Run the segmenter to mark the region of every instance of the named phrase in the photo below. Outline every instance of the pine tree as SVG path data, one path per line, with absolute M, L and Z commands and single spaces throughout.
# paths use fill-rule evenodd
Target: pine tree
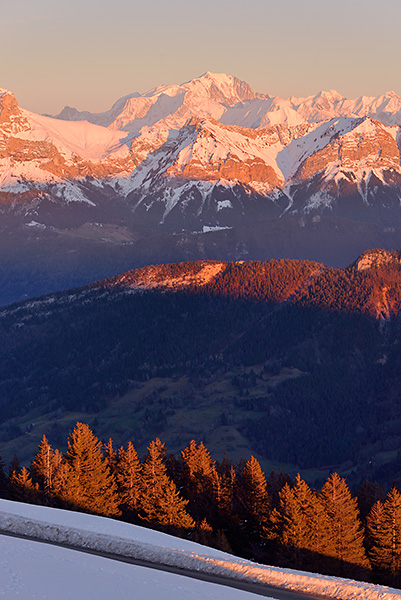
M 215 471 L 216 475 L 212 478 L 213 488 L 215 496 L 215 505 L 217 509 L 217 517 L 216 528 L 225 530 L 229 528 L 235 527 L 238 520 L 234 507 L 235 501 L 235 493 L 237 481 L 237 474 L 232 462 L 224 456 L 223 461 L 216 464 Z
M 195 485 L 200 482 L 196 479 L 196 475 L 200 475 L 202 478 L 211 477 L 214 467 L 214 462 L 211 458 L 210 454 L 201 441 L 197 447 L 196 440 L 191 440 L 190 445 L 181 452 L 182 458 L 188 471 L 189 478 Z M 199 487 L 202 487 L 200 483 Z
M 185 508 L 189 501 L 182 499 L 176 488 L 175 483 L 167 476 L 166 467 L 164 463 L 165 451 L 164 445 L 158 438 L 154 441 L 152 441 L 148 448 L 148 452 L 143 464 L 142 471 L 142 487 L 143 491 L 140 504 L 140 517 L 152 524 L 167 527 L 182 528 L 186 529 L 194 526 L 193 520 L 185 510 Z
M 267 489 L 271 504 L 271 508 L 277 508 L 280 502 L 279 497 L 279 493 L 286 483 L 291 487 L 293 485 L 293 481 L 289 475 L 284 473 L 281 469 L 277 474 L 273 468 L 267 480 Z
M 257 459 L 251 456 L 249 460 L 244 464 L 243 468 L 238 477 L 237 482 L 237 491 L 240 502 L 244 508 L 245 514 L 258 520 L 262 519 L 264 515 L 267 515 L 269 506 L 269 499 L 267 491 L 267 482 L 264 474 Z
M 68 440 L 67 461 L 70 468 L 67 481 L 68 491 L 68 499 L 79 508 L 104 515 L 115 515 L 119 514 L 116 482 L 101 454 L 101 443 L 94 435 L 87 424 L 77 423 Z
M 31 469 L 34 480 L 38 483 L 41 488 L 46 494 L 50 494 L 52 490 L 54 469 L 55 469 L 54 453 L 45 435 L 43 437 L 40 443 L 38 451 L 31 465 Z
M 142 467 L 136 451 L 132 442 L 128 442 L 127 450 L 121 447 L 118 453 L 118 459 L 116 469 L 116 475 L 118 487 L 118 493 L 121 506 L 124 512 L 129 514 L 132 519 L 137 516 L 140 505 L 142 478 Z
M 212 527 L 209 524 L 204 518 L 201 522 L 196 524 L 196 527 L 191 536 L 192 541 L 208 546 L 212 545 L 214 536 Z
M 381 487 L 377 482 L 373 483 L 366 479 L 365 479 L 359 487 L 356 492 L 356 496 L 358 501 L 358 506 L 362 522 L 364 522 L 367 516 L 374 505 L 378 500 L 384 501 L 385 497 L 385 493 Z
M 328 573 L 328 562 L 326 558 L 327 550 L 331 543 L 331 529 L 330 522 L 322 502 L 319 494 L 314 489 L 312 492 L 312 501 L 310 517 L 311 519 L 311 538 L 310 536 L 311 545 L 309 549 L 315 553 L 312 562 L 311 568 L 320 572 Z
M 55 449 L 53 457 L 54 466 L 54 470 L 52 478 L 52 491 L 53 503 L 56 499 L 56 504 L 62 507 L 68 507 L 69 505 L 74 503 L 75 494 L 74 490 L 70 489 L 68 484 L 70 476 L 71 469 L 63 454 L 57 449 Z
M 0 498 L 4 499 L 8 498 L 8 480 L 5 471 L 5 463 L 1 456 L 0 457 Z
M 380 570 L 385 570 L 389 572 L 394 583 L 398 583 L 401 572 L 401 494 L 394 486 L 383 503 L 378 501 L 373 507 L 367 519 L 367 529 L 370 546 L 369 556 L 373 567 Z
M 319 499 L 310 489 L 306 482 L 298 474 L 294 486 L 285 485 L 279 493 L 279 507 L 273 511 L 271 519 L 277 539 L 281 546 L 281 556 L 284 561 L 299 568 L 316 568 L 317 564 L 321 564 L 318 553 L 325 554 L 329 538 L 329 531 L 327 518 Z
M 33 484 L 29 471 L 24 466 L 19 472 L 13 471 L 10 480 L 10 496 L 12 500 L 16 500 L 20 502 L 33 503 L 38 502 L 38 488 L 37 484 Z
M 14 473 L 19 473 L 21 469 L 19 460 L 17 455 L 15 453 L 13 457 L 13 458 L 9 465 L 9 476 L 10 480 L 12 476 Z
M 215 463 L 211 458 L 210 454 L 201 441 L 198 446 L 193 439 L 189 445 L 181 453 L 183 468 L 179 483 L 183 490 L 183 494 L 188 501 L 188 510 L 193 517 L 198 522 L 205 518 L 210 521 L 213 517 L 214 507 L 214 496 L 213 492 L 214 482 L 217 475 L 215 467 Z
M 252 456 L 242 467 L 237 478 L 234 495 L 235 497 L 235 511 L 238 517 L 249 534 L 253 535 L 258 534 L 266 527 L 269 513 L 270 503 L 267 491 L 267 482 L 264 474 L 257 459 Z
M 357 500 L 352 497 L 348 487 L 344 479 L 340 477 L 337 473 L 333 473 L 325 483 L 319 496 L 321 500 L 327 516 L 331 534 L 331 542 L 327 549 L 327 554 L 343 562 L 344 574 L 348 574 L 346 563 L 363 567 L 368 567 L 368 563 L 365 555 L 363 544 L 363 535 L 359 518 L 359 512 L 357 506 Z
M 113 446 L 113 442 L 111 438 L 110 437 L 108 443 L 104 445 L 103 450 L 104 459 L 107 463 L 112 473 L 114 474 L 116 470 L 118 459 L 118 455 L 117 451 L 114 450 Z

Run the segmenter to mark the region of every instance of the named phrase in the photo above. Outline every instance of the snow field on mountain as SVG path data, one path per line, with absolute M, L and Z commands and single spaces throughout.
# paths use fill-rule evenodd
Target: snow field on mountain
M 206 573 L 211 573 L 234 579 L 263 583 L 296 591 L 302 591 L 343 600 L 396 600 L 401 598 L 401 591 L 381 586 L 350 580 L 255 564 L 214 549 L 148 529 L 101 517 L 56 509 L 0 500 L 0 530 L 32 536 L 38 539 L 70 544 L 79 547 L 114 553 L 135 558 Z M 7 572 L 7 559 L 2 565 L 2 570 Z
M 110 154 L 114 156 L 125 156 L 128 152 L 128 147 L 122 142 L 126 136 L 122 131 L 110 129 L 84 121 L 64 121 L 22 110 L 23 115 L 27 117 L 31 129 L 15 134 L 17 138 L 35 141 L 46 141 L 51 142 L 64 154 L 69 157 L 75 154 L 86 160 L 98 161 Z
M 39 190 L 48 184 L 52 184 L 54 187 L 52 191 L 58 197 L 67 203 L 74 202 L 83 202 L 92 206 L 96 205 L 86 197 L 74 182 L 64 178 L 58 177 L 40 167 L 40 161 L 34 160 L 27 162 L 16 163 L 7 158 L 5 159 L 0 159 L 0 192 L 10 192 L 16 194 L 25 192 L 32 189 L 32 183 L 33 181 Z

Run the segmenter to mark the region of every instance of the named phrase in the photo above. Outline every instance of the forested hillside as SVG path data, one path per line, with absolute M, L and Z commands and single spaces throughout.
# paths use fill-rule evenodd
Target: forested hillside
M 399 400 L 401 280 L 399 254 L 373 250 L 344 271 L 305 261 L 289 261 L 219 263 L 213 261 L 143 268 L 93 285 L 10 306 L 0 313 L 0 391 L 1 405 L 0 452 L 11 458 L 15 450 L 27 452 L 43 433 L 59 444 L 78 417 L 90 423 L 103 436 L 113 435 L 119 444 L 131 439 L 142 450 L 150 435 L 164 435 L 173 452 L 194 437 L 205 440 L 216 454 L 245 451 L 293 470 L 308 470 L 311 481 L 321 481 L 332 465 L 356 482 L 365 476 L 390 484 L 401 473 Z

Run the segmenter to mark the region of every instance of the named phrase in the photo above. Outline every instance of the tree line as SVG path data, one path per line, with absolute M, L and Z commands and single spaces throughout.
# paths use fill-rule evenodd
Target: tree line
M 29 468 L 19 466 L 17 457 L 10 463 L 7 477 L 4 462 L 0 458 L 0 496 L 14 500 L 89 512 L 155 528 L 262 562 L 323 573 L 369 580 L 398 586 L 401 582 L 401 493 L 395 485 L 387 494 L 376 484 L 365 481 L 353 496 L 345 480 L 336 473 L 330 475 L 320 491 L 312 489 L 298 474 L 294 481 L 286 473 L 273 471 L 267 479 L 255 457 L 235 465 L 226 457 L 221 461 L 213 460 L 204 444 L 193 441 L 177 456 L 167 456 L 165 446 L 158 438 L 150 443 L 146 456 L 141 460 L 131 442 L 115 450 L 111 439 L 104 445 L 85 423 L 78 423 L 68 437 L 67 451 L 63 453 L 51 447 L 45 435 Z

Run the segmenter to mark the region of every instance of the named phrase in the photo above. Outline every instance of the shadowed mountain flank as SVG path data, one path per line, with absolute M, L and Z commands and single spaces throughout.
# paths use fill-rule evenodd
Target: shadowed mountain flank
M 24 444 L 42 434 L 57 438 L 67 431 L 76 415 L 96 426 L 104 437 L 110 434 L 118 441 L 133 439 L 139 448 L 148 441 L 150 435 L 163 435 L 174 450 L 194 436 L 205 441 L 216 454 L 225 451 L 256 453 L 262 460 L 306 470 L 317 480 L 333 465 L 355 480 L 367 475 L 383 479 L 394 478 L 400 469 L 397 451 L 401 444 L 398 432 L 399 363 L 401 287 L 400 253 L 372 249 L 343 271 L 309 261 L 230 262 L 206 261 L 146 267 L 84 287 L 9 306 L 1 311 L 1 426 L 2 454 L 18 447 L 23 434 Z

